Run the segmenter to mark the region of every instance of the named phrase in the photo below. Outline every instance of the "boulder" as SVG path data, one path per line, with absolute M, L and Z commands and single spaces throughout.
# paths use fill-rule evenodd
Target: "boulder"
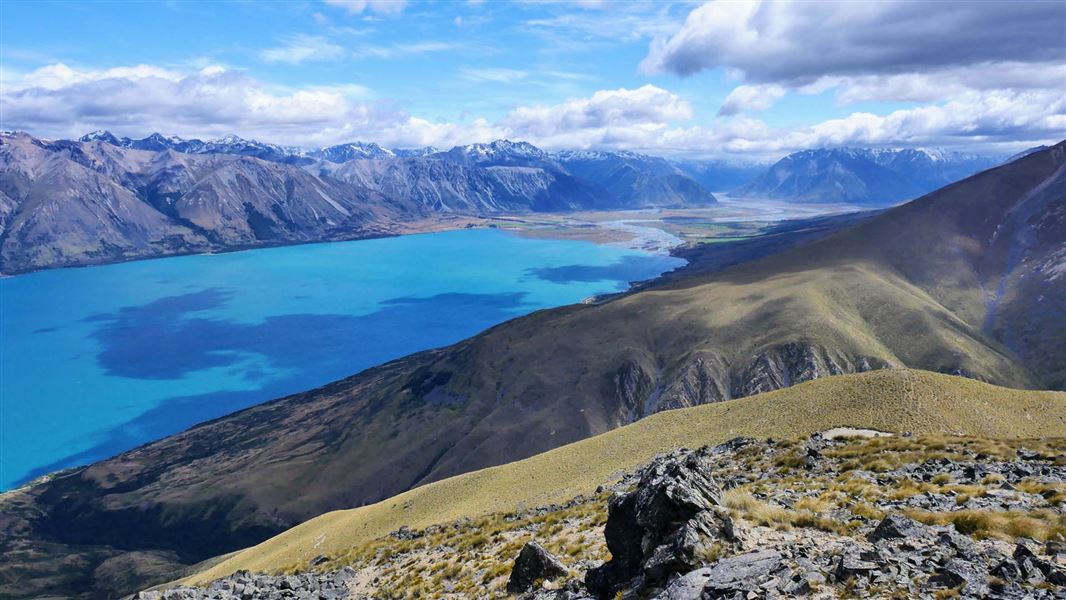
M 949 588 L 961 588 L 961 591 L 968 595 L 981 596 L 988 593 L 988 571 L 981 565 L 956 558 L 947 561 L 929 580 L 929 584 Z
M 532 588 L 534 583 L 539 580 L 548 580 L 564 576 L 568 573 L 566 567 L 554 556 L 536 542 L 531 541 L 525 544 L 516 559 L 507 586 L 507 592 L 514 594 L 525 592 Z
M 926 526 L 902 515 L 896 514 L 890 514 L 881 521 L 874 530 L 867 534 L 867 540 L 871 542 L 876 542 L 880 540 L 892 539 L 913 538 L 922 537 L 930 533 L 930 529 Z
M 782 556 L 776 551 L 757 551 L 721 559 L 712 566 L 692 571 L 677 579 L 655 598 L 658 600 L 697 600 L 701 598 L 711 598 L 728 597 L 737 592 L 756 592 L 769 580 L 774 572 L 781 566 Z
M 641 471 L 636 488 L 632 492 L 614 495 L 609 502 L 605 538 L 613 559 L 586 573 L 586 586 L 590 592 L 601 598 L 613 596 L 617 591 L 632 584 L 635 578 L 642 577 L 641 585 L 649 585 L 666 580 L 673 574 L 688 571 L 698 566 L 701 550 L 708 544 L 719 540 L 729 542 L 735 539 L 732 523 L 725 510 L 720 507 L 722 490 L 710 476 L 712 450 L 703 449 L 693 452 L 678 453 L 657 457 Z

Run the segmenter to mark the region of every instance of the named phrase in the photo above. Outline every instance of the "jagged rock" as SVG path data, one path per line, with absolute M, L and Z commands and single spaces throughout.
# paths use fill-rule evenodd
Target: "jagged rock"
M 618 405 L 621 413 L 618 417 L 621 423 L 631 423 L 645 416 L 645 401 L 651 396 L 654 388 L 654 382 L 652 378 L 641 366 L 637 361 L 627 360 L 615 373 L 614 380 L 616 395 L 619 401 Z
M 730 519 L 707 511 L 702 511 L 689 520 L 679 529 L 666 538 L 666 542 L 655 549 L 651 556 L 643 563 L 643 573 L 645 578 L 650 581 L 664 580 L 670 574 L 683 571 L 698 563 L 700 552 L 706 548 L 706 541 L 720 538 L 733 539 L 732 523 Z
M 648 413 L 671 409 L 688 407 L 730 399 L 728 386 L 724 383 L 728 381 L 728 365 L 718 354 L 704 353 L 681 368 L 673 380 L 648 408 Z
M 537 580 L 549 580 L 566 575 L 568 571 L 560 561 L 536 542 L 532 541 L 525 544 L 516 559 L 507 586 L 508 593 L 520 593 L 529 590 Z
M 1039 558 L 1035 554 L 1025 542 L 1021 542 L 1016 546 L 1013 556 L 1023 577 L 1031 583 L 1038 583 L 1045 582 L 1060 586 L 1066 586 L 1066 572 L 1052 564 Z
M 838 579 L 844 581 L 852 577 L 861 576 L 867 576 L 879 566 L 876 563 L 865 560 L 860 555 L 849 553 L 841 557 L 835 572 Z
M 714 598 L 727 597 L 737 592 L 752 592 L 760 589 L 762 584 L 769 580 L 772 573 L 781 565 L 782 557 L 777 551 L 758 551 L 721 559 L 712 566 L 691 571 L 673 582 L 660 594 L 656 596 L 656 600 L 697 600 L 701 598 Z
M 642 470 L 636 489 L 630 493 L 617 495 L 610 500 L 605 536 L 612 559 L 600 567 L 590 570 L 586 575 L 586 584 L 590 592 L 600 597 L 608 597 L 629 584 L 635 577 L 644 576 L 644 585 L 664 580 L 672 574 L 693 568 L 698 565 L 698 552 L 707 540 L 733 541 L 734 537 L 732 523 L 724 510 L 718 510 L 722 492 L 720 486 L 709 476 L 712 466 L 709 449 L 658 457 Z
M 950 588 L 959 588 L 968 595 L 985 595 L 988 591 L 988 573 L 983 566 L 957 558 L 952 558 L 940 568 L 936 574 L 929 578 L 929 584 Z
M 883 519 L 874 530 L 867 534 L 867 540 L 871 542 L 876 542 L 880 540 L 922 537 L 930 533 L 929 528 L 924 525 L 904 516 L 897 514 L 890 514 Z

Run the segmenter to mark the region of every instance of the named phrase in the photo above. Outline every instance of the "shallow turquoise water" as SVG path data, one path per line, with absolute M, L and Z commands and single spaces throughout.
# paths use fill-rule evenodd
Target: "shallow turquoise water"
M 451 344 L 501 321 L 539 309 L 576 302 L 593 294 L 625 289 L 629 281 L 649 278 L 684 263 L 679 259 L 586 242 L 527 239 L 494 230 L 473 230 L 142 261 L 96 267 L 47 271 L 0 280 L 0 490 L 39 474 L 100 459 L 214 417 L 282 395 L 304 390 L 416 351 Z

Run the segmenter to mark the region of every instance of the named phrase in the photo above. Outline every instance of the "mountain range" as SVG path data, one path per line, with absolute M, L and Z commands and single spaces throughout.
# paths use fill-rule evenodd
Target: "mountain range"
M 394 234 L 407 222 L 443 214 L 482 216 L 510 213 L 712 206 L 717 200 L 709 189 L 726 190 L 753 179 L 731 194 L 743 198 L 885 206 L 920 195 L 997 163 L 999 159 L 934 150 L 819 149 L 791 154 L 760 174 L 761 166 L 722 161 L 672 160 L 630 152 L 570 151 L 548 152 L 528 143 L 503 140 L 439 150 L 435 148 L 390 149 L 374 143 L 356 142 L 314 149 L 268 144 L 233 136 L 207 141 L 154 134 L 141 139 L 122 138 L 99 130 L 75 140 L 44 141 L 23 133 L 0 133 L 0 273 L 10 274 L 46 268 L 291 243 L 353 239 Z
M 953 182 L 1001 163 L 1004 157 L 976 155 L 933 149 L 909 148 L 899 149 L 831 148 L 801 151 L 789 155 L 774 164 L 752 181 L 733 192 L 735 196 L 779 199 L 795 202 L 842 203 L 869 206 L 887 206 L 920 196 Z
M 98 131 L 77 141 L 46 141 L 21 133 L 0 135 L 0 272 L 9 274 L 44 268 L 275 244 L 349 239 L 392 234 L 400 223 L 441 213 L 480 214 L 711 205 L 717 201 L 710 192 L 662 159 L 633 154 L 598 153 L 593 157 L 551 155 L 529 144 L 504 141 L 460 147 L 442 153 L 430 148 L 395 151 L 373 144 L 345 144 L 308 152 L 230 137 L 207 142 L 158 135 L 135 141 Z
M 0 542 L 8 558 L 2 572 L 36 594 L 92 595 L 119 566 L 133 586 L 174 576 L 183 566 L 251 545 L 323 512 L 368 504 L 447 477 L 532 456 L 672 409 L 737 400 L 724 407 L 743 406 L 747 397 L 828 376 L 904 367 L 954 374 L 1014 388 L 1066 389 L 1066 147 L 1065 141 L 869 217 L 844 222 L 799 245 L 720 268 L 698 268 L 603 302 L 542 311 L 502 324 L 458 344 L 397 360 L 323 387 L 241 411 L 87 467 L 69 470 L 0 499 Z M 488 147 L 460 153 L 454 162 L 466 168 L 511 168 Z M 868 396 L 860 397 L 866 412 L 877 410 Z M 461 485 L 453 495 L 477 492 Z

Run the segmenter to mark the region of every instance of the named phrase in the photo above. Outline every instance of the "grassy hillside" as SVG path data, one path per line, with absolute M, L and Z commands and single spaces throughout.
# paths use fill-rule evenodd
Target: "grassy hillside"
M 825 378 L 753 397 L 657 414 L 633 424 L 517 462 L 461 475 L 420 487 L 373 505 L 324 514 L 190 577 L 189 581 L 207 581 L 241 569 L 268 571 L 365 543 L 404 526 L 419 528 L 462 518 L 567 500 L 575 495 L 591 493 L 599 485 L 661 452 L 680 446 L 696 447 L 742 436 L 791 438 L 838 426 L 866 427 L 883 430 L 986 436 L 996 438 L 1024 438 L 1066 435 L 1066 393 L 1011 390 L 957 377 L 912 370 L 897 370 Z

